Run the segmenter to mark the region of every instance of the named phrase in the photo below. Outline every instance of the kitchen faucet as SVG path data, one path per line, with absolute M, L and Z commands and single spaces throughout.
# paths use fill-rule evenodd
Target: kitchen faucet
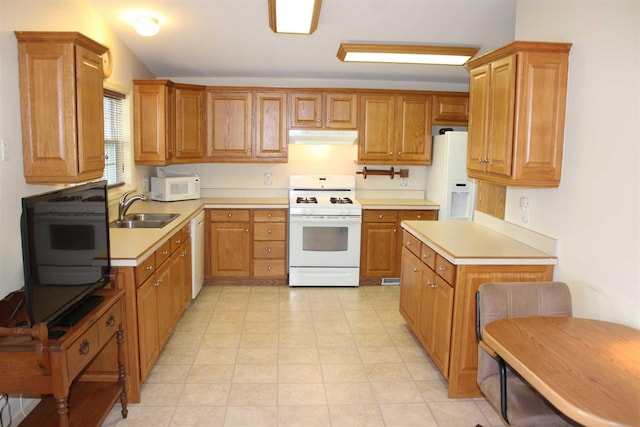
M 138 200 L 146 201 L 148 198 L 145 194 L 141 194 L 133 196 L 127 200 L 125 199 L 128 195 L 137 191 L 136 189 L 129 191 L 125 192 L 120 198 L 119 203 L 118 217 L 118 221 L 123 221 L 127 211 L 134 202 Z

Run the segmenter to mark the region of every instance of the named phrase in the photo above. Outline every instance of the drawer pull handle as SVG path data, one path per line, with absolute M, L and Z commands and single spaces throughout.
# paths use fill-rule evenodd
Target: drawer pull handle
M 84 338 L 79 348 L 79 354 L 84 355 L 88 354 L 90 350 L 90 344 L 88 340 L 89 339 Z
M 150 271 L 153 270 L 154 266 L 153 268 L 153 265 L 150 265 L 146 267 L 146 270 Z
M 441 266 L 439 266 L 438 269 L 440 271 L 445 271 L 446 269 L 445 267 Z
M 175 242 L 176 244 L 180 244 L 181 243 L 181 239 L 176 239 Z
M 407 241 L 406 245 L 409 246 L 411 246 L 412 242 L 411 241 Z
M 169 252 L 166 250 L 162 252 L 162 255 L 168 255 Z
M 106 322 L 106 326 L 111 327 L 113 327 L 115 323 L 115 318 L 114 314 L 110 314 L 107 319 Z
M 428 259 L 428 254 L 423 254 L 423 259 Z
M 185 256 L 186 258 L 186 253 L 187 255 L 186 251 L 184 251 L 179 255 L 184 258 Z

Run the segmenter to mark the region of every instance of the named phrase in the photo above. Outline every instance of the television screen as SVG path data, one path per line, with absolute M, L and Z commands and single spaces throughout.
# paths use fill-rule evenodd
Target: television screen
M 109 281 L 110 267 L 109 221 L 106 180 L 62 189 L 23 198 L 21 223 L 26 305 L 31 324 L 44 322 L 50 325 L 54 324 L 64 315 Z

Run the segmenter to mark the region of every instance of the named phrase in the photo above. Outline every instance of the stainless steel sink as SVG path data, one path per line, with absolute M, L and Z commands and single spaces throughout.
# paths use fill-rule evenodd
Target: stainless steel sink
M 113 228 L 161 228 L 176 218 L 180 214 L 167 214 L 145 213 L 137 213 L 135 214 L 126 215 L 122 221 L 114 221 L 109 225 Z

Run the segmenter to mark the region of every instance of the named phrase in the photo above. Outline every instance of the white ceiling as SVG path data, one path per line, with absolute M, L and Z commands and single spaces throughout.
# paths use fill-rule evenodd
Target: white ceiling
M 269 27 L 267 0 L 88 0 L 118 36 L 157 77 L 184 78 L 298 78 L 352 80 L 378 80 L 404 82 L 468 83 L 468 71 L 463 67 L 387 64 L 342 63 L 336 56 L 340 42 L 401 43 L 476 46 L 485 52 L 514 41 L 516 0 L 323 0 L 318 29 L 311 35 L 274 34 Z M 161 23 L 160 34 L 150 38 L 138 36 L 131 23 L 132 12 L 147 11 L 156 13 Z

